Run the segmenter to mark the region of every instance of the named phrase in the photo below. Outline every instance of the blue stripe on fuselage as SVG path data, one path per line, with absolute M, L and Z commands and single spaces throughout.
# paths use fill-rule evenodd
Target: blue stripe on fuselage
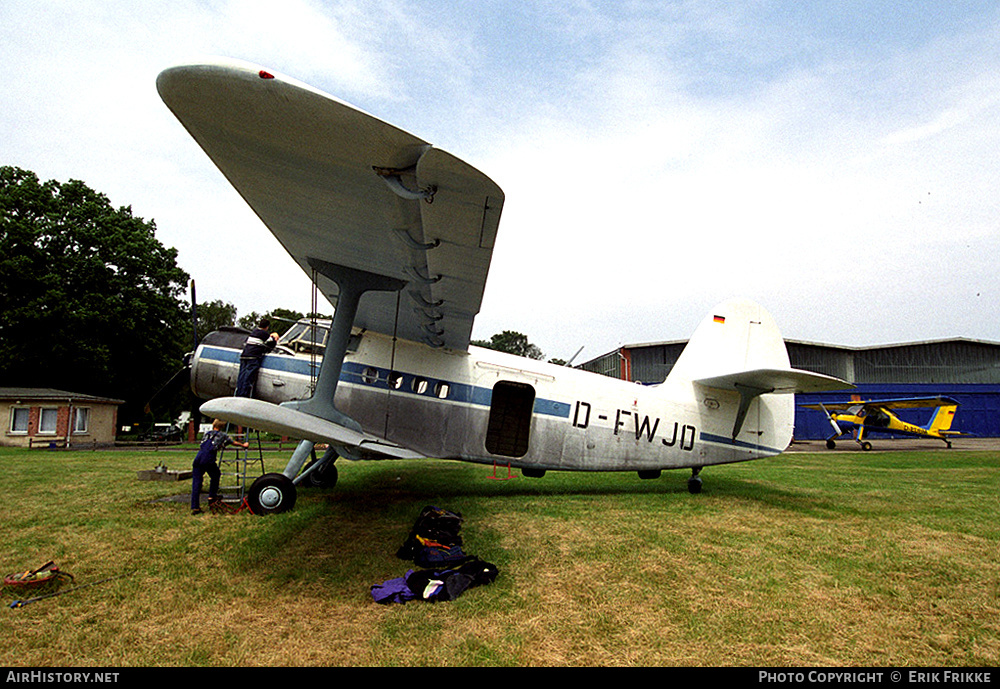
M 699 435 L 702 441 L 732 446 L 741 449 L 757 450 L 774 454 L 779 454 L 784 451 L 773 448 L 753 443 L 743 441 L 735 440 L 729 437 L 702 432 Z
M 492 400 L 492 389 L 448 380 L 430 378 L 407 373 L 397 372 L 402 379 L 392 388 L 394 392 L 479 406 L 489 407 Z M 349 383 L 378 389 L 389 390 L 390 370 L 353 362 L 344 362 L 339 380 Z M 294 374 L 306 377 L 313 375 L 313 364 L 309 361 L 288 356 L 270 355 L 264 358 L 261 368 L 268 371 Z M 571 404 L 536 397 L 533 411 L 537 414 L 569 418 Z M 213 361 L 239 365 L 239 352 L 232 349 L 204 346 L 200 357 Z M 439 398 L 438 391 L 440 385 L 448 385 L 447 398 Z M 419 381 L 426 381 L 426 386 L 419 385 Z M 317 359 L 316 374 L 320 359 Z

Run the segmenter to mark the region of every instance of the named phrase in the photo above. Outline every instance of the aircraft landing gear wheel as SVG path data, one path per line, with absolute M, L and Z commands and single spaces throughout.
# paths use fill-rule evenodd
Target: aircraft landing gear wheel
M 870 442 L 864 441 L 861 445 L 863 451 L 869 451 L 873 448 Z
M 699 494 L 702 490 L 702 479 L 699 477 L 700 469 L 692 469 L 692 475 L 688 480 L 688 491 L 692 494 Z
M 294 506 L 296 498 L 296 489 L 292 481 L 282 474 L 278 473 L 268 473 L 255 480 L 248 491 L 247 501 L 251 511 L 257 515 L 275 514 L 291 510 Z
M 316 488 L 332 488 L 336 486 L 338 479 L 338 471 L 333 460 L 330 460 L 323 465 L 315 469 L 309 473 L 305 480 L 309 486 Z
M 826 445 L 827 449 L 831 450 L 835 449 L 836 445 L 835 441 L 831 439 L 826 440 Z

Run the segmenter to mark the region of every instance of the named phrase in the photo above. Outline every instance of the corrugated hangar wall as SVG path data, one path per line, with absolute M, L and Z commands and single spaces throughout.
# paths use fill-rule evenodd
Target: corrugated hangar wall
M 822 412 L 800 408 L 802 404 L 831 403 L 855 399 L 870 400 L 943 395 L 953 398 L 960 404 L 952 429 L 980 437 L 1000 437 L 1000 344 L 966 339 L 955 339 L 863 348 L 840 348 L 790 341 L 786 342 L 792 366 L 836 376 L 854 383 L 858 387 L 848 391 L 796 396 L 795 438 L 803 440 L 827 438 L 834 432 Z M 902 420 L 919 425 L 927 424 L 932 412 L 929 408 L 898 412 Z
M 796 396 L 795 438 L 802 440 L 826 438 L 833 433 L 823 413 L 800 408 L 802 404 L 830 403 L 862 399 L 886 399 L 946 395 L 961 403 L 952 429 L 982 437 L 1000 437 L 1000 343 L 963 339 L 952 339 L 871 347 L 847 347 L 786 340 L 790 361 L 793 367 L 831 375 L 856 384 L 855 390 Z M 663 381 L 685 346 L 686 340 L 626 346 L 580 365 L 584 369 L 619 378 L 651 384 Z M 930 409 L 901 412 L 900 417 L 909 422 L 922 425 L 929 419 Z

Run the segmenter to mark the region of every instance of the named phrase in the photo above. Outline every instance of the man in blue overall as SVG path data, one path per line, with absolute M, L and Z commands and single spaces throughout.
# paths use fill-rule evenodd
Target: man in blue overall
M 200 495 L 203 483 L 203 478 L 206 473 L 210 476 L 209 499 L 210 504 L 219 499 L 219 485 L 221 472 L 216 462 L 217 452 L 228 444 L 238 445 L 245 449 L 249 448 L 249 443 L 240 443 L 234 440 L 222 430 L 226 426 L 224 421 L 217 419 L 213 422 L 213 428 L 205 434 L 196 457 L 193 462 L 191 502 L 192 515 L 203 513 L 200 507 Z
M 275 347 L 278 339 L 277 333 L 268 333 L 270 322 L 266 318 L 261 320 L 248 337 L 240 356 L 240 365 L 235 396 L 240 397 L 252 397 L 263 357 Z

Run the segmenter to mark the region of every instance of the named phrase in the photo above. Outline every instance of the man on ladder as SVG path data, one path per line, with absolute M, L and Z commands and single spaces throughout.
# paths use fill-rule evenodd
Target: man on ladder
M 223 430 L 227 426 L 224 421 L 217 419 L 213 422 L 212 430 L 206 433 L 192 465 L 192 473 L 191 510 L 193 515 L 201 514 L 200 495 L 203 483 L 203 478 L 206 473 L 210 476 L 209 499 L 210 504 L 222 498 L 219 493 L 221 472 L 216 462 L 218 452 L 227 445 L 232 444 L 248 449 L 249 445 L 246 441 L 242 443 L 233 439 Z
M 263 357 L 275 347 L 279 335 L 275 332 L 268 334 L 268 329 L 270 325 L 269 319 L 263 318 L 247 338 L 240 357 L 240 365 L 235 396 L 240 397 L 252 397 L 257 378 Z

